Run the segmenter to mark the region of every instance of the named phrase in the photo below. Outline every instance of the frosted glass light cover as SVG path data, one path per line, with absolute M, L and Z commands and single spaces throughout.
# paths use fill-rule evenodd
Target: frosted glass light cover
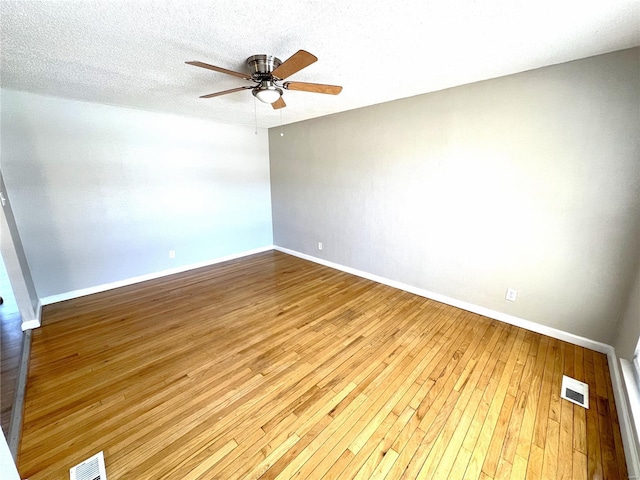
M 275 102 L 280 98 L 281 94 L 277 89 L 273 88 L 263 89 L 257 91 L 255 96 L 261 101 L 265 103 L 271 104 Z

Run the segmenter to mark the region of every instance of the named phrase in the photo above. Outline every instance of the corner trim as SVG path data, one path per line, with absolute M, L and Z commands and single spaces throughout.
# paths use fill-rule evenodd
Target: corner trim
M 636 451 L 632 424 L 626 402 L 626 394 L 622 381 L 615 349 L 610 345 L 537 323 L 480 306 L 459 300 L 353 268 L 282 247 L 274 245 L 273 250 L 288 254 L 367 279 L 468 311 L 554 338 L 599 352 L 607 355 L 614 394 L 614 398 L 618 414 L 626 460 L 630 478 L 640 480 L 640 460 Z
M 21 325 L 21 331 L 25 331 L 41 327 L 42 308 L 42 304 L 39 298 L 35 310 L 34 318 L 28 319 L 23 318 Z
M 22 431 L 24 407 L 28 375 L 31 347 L 31 340 L 32 332 L 29 330 L 23 334 L 20 360 L 17 377 L 17 381 L 9 427 L 8 446 L 14 460 L 17 465 L 18 453 Z
M 38 328 L 42 325 L 39 318 L 36 319 L 28 320 L 22 322 L 21 327 L 22 331 L 32 330 L 33 329 Z
M 149 274 L 132 277 L 127 279 L 109 283 L 49 296 L 40 299 L 40 310 L 44 306 L 84 296 L 102 292 L 117 288 L 163 277 L 179 273 L 228 261 L 263 252 L 274 250 L 274 245 L 267 246 L 228 255 L 205 261 L 156 272 Z M 40 318 L 37 326 L 40 326 Z M 23 330 L 26 328 L 23 322 Z M 37 327 L 28 327 L 32 329 Z

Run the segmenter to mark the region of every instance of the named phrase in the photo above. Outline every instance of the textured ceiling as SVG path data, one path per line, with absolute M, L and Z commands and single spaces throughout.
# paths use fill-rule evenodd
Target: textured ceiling
M 222 122 L 249 125 L 269 127 L 424 93 L 463 84 L 640 45 L 640 0 L 418 0 L 392 1 L 370 0 L 281 0 L 274 2 L 240 0 L 190 0 L 122 1 L 114 0 L 16 1 L 0 0 L 1 56 L 1 82 L 3 87 L 62 97 L 147 110 L 199 116 Z M 187 60 L 197 60 L 243 72 L 246 57 L 256 54 L 272 54 L 284 60 L 301 48 L 315 54 L 320 60 L 287 80 L 343 85 L 344 91 L 335 96 L 285 90 L 286 108 L 279 111 L 254 100 L 249 90 L 209 99 L 198 99 L 202 95 L 250 83 L 238 78 L 184 64 Z

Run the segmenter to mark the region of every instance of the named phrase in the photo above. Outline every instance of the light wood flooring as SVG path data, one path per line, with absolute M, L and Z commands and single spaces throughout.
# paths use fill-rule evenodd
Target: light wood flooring
M 108 479 L 402 479 L 556 479 L 626 479 L 626 468 L 606 356 L 281 253 L 268 252 L 211 267 L 45 307 L 43 327 L 34 332 L 19 467 L 22 476 L 31 480 L 68 478 L 68 468 L 104 449 Z M 592 386 L 589 411 L 559 398 L 561 374 L 572 375 Z

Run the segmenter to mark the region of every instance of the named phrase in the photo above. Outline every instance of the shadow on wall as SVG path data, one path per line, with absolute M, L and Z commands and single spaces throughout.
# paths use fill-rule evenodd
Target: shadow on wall
M 5 437 L 9 438 L 9 431 L 16 391 L 23 334 L 21 327 L 22 321 L 5 266 L 0 258 L 0 295 L 2 299 L 0 306 L 0 423 Z
M 56 218 L 54 203 L 56 192 L 41 187 L 47 185 L 47 177 L 51 172 L 44 171 L 44 164 L 41 159 L 49 154 L 50 150 L 55 148 L 53 138 L 42 137 L 41 145 L 36 143 L 40 137 L 38 133 L 37 117 L 22 112 L 28 111 L 28 105 L 21 104 L 20 99 L 7 95 L 2 95 L 1 123 L 2 127 L 12 124 L 12 128 L 1 128 L 2 188 L 6 193 L 9 208 L 5 210 L 10 231 L 34 309 L 38 308 L 38 291 L 33 279 L 39 278 L 43 271 L 53 272 L 57 277 L 63 277 L 68 274 L 66 265 L 58 261 L 61 244 L 60 233 L 51 227 L 55 223 L 41 220 Z M 24 250 L 30 246 L 21 240 L 21 235 L 27 232 L 37 239 L 37 245 L 45 251 L 37 254 L 37 259 L 46 258 L 45 262 L 27 262 L 36 252 Z M 23 211 L 26 207 L 30 211 Z

